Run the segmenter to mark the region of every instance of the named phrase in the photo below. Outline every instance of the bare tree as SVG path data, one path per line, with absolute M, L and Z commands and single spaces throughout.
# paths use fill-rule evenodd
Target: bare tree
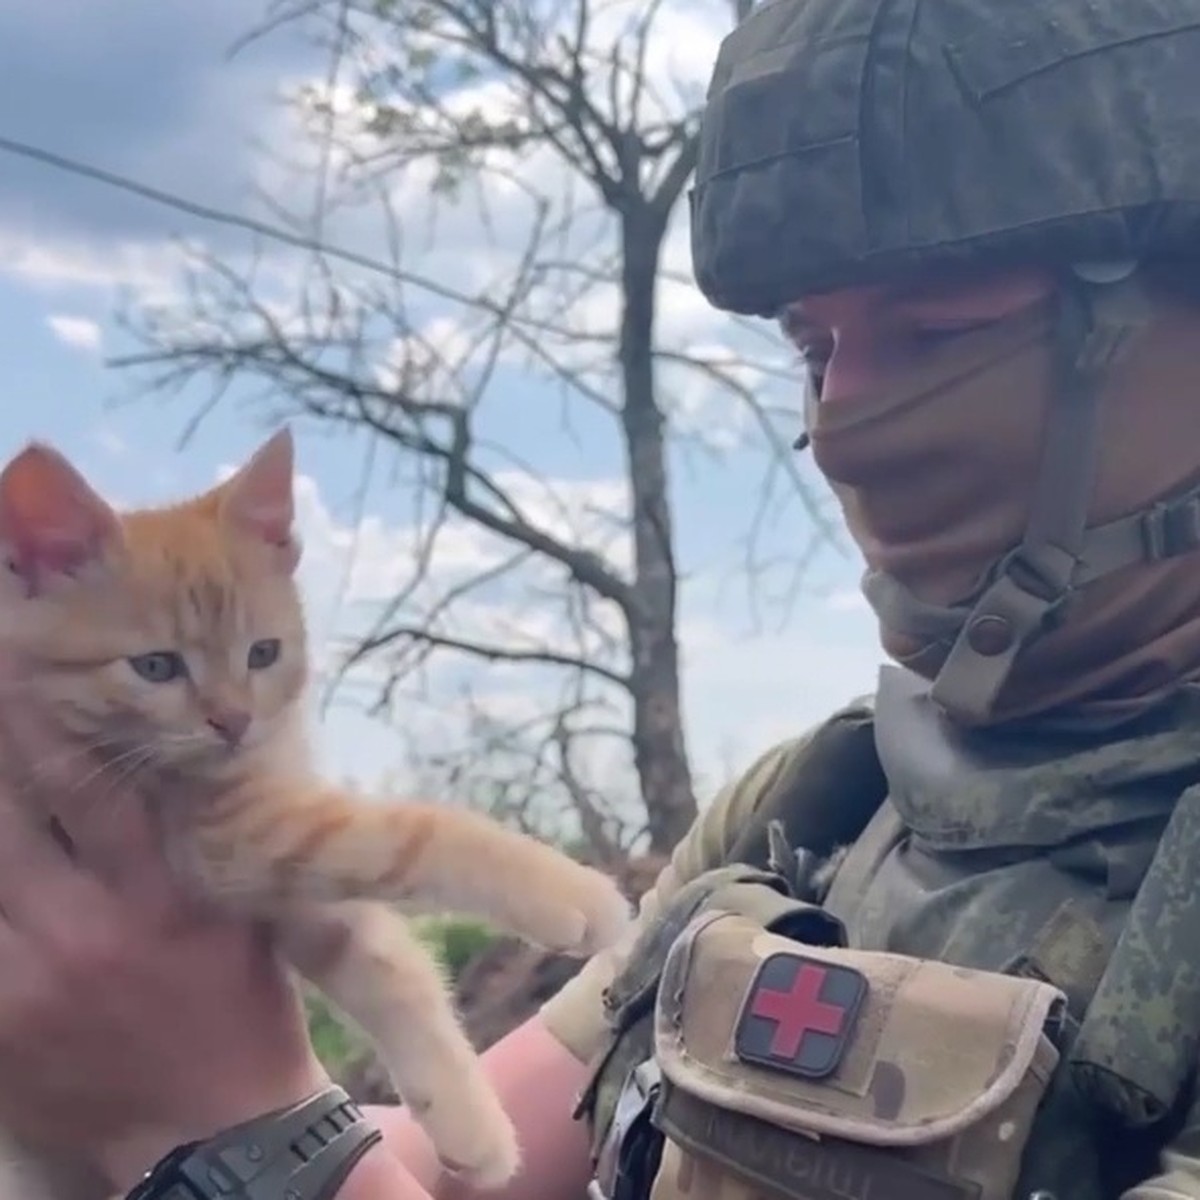
M 156 390 L 202 378 L 217 386 L 204 411 L 231 384 L 260 381 L 280 412 L 325 428 L 367 432 L 373 451 L 389 453 L 397 485 L 413 498 L 412 570 L 345 657 L 388 707 L 434 656 L 457 655 L 536 671 L 553 688 L 543 708 L 507 722 L 485 715 L 473 727 L 487 753 L 491 797 L 519 820 L 530 796 L 557 788 L 594 856 L 611 858 L 641 832 L 653 852 L 670 850 L 698 811 L 681 710 L 677 632 L 680 577 L 668 474 L 671 449 L 718 454 L 731 422 L 759 442 L 765 464 L 761 512 L 788 498 L 805 506 L 820 539 L 829 531 L 795 464 L 786 428 L 796 417 L 768 405 L 766 385 L 788 367 L 772 331 L 747 325 L 738 331 L 739 352 L 662 336 L 662 289 L 687 279 L 663 261 L 695 163 L 702 84 L 671 78 L 672 30 L 720 29 L 751 6 L 743 0 L 282 0 L 255 36 L 300 21 L 329 53 L 329 76 L 299 97 L 317 196 L 311 208 L 293 213 L 273 194 L 275 216 L 311 239 L 312 249 L 290 274 L 201 257 L 191 272 L 186 302 L 141 309 L 130 326 L 141 345 L 120 363 L 148 368 Z M 546 484 L 504 430 L 520 423 L 520 384 L 555 398 L 564 428 L 590 440 L 602 424 L 617 435 L 623 482 L 618 495 Z M 631 750 L 637 794 L 621 798 L 580 747 L 598 742 Z M 482 230 L 494 219 L 503 252 L 485 264 L 455 261 L 466 210 Z M 334 231 L 363 232 L 369 214 L 374 259 L 323 252 Z M 422 194 L 432 249 L 421 272 L 414 269 L 412 196 Z M 447 567 L 447 538 L 487 547 L 479 564 Z M 747 564 L 754 560 L 755 528 L 747 533 Z M 712 421 L 718 402 L 732 415 Z

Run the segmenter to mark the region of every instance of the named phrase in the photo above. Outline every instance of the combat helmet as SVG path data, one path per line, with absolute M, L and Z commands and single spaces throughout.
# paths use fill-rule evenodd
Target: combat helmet
M 1075 593 L 1093 579 L 1136 562 L 1157 561 L 1200 549 L 1200 488 L 1102 526 L 1086 526 L 1099 443 L 1098 380 L 1144 317 L 1139 270 L 1155 260 L 1200 262 L 1200 7 L 1191 0 L 772 0 L 755 8 L 722 43 L 710 84 L 691 200 L 693 270 L 702 292 L 720 310 L 770 317 L 802 295 L 942 267 L 1038 263 L 1056 268 L 1062 279 L 1060 325 L 1062 384 L 1047 417 L 1039 476 L 1022 541 L 996 565 L 968 600 L 954 607 L 931 607 L 887 575 L 868 575 L 868 597 L 893 626 L 943 638 L 952 648 L 933 686 L 934 698 L 968 718 L 984 719 L 1021 648 L 1064 616 Z

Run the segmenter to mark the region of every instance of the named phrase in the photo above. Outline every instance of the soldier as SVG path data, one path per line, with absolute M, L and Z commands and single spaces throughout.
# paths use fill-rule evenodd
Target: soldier
M 1200 15 L 1186 0 L 774 0 L 754 10 L 724 42 L 712 80 L 691 207 L 697 282 L 718 308 L 778 319 L 807 359 L 806 443 L 834 490 L 867 566 L 864 582 L 889 658 L 874 695 L 767 753 L 708 807 L 647 896 L 629 942 L 590 963 L 542 1012 L 488 1052 L 489 1069 L 523 1136 L 526 1166 L 504 1196 L 604 1200 L 1003 1198 L 1045 1192 L 1064 1200 L 1200 1197 L 1200 895 L 1191 858 L 1200 830 L 1200 449 L 1194 405 L 1200 388 L 1200 119 L 1195 117 Z M 68 973 L 80 995 L 107 994 L 90 1041 L 75 1033 L 65 989 L 4 987 L 23 973 L 20 943 L 0 937 L 0 1062 L 26 1063 L 18 1095 L 0 1070 L 0 1110 L 54 1124 L 54 1045 L 19 1044 L 13 1030 L 53 1011 L 83 1075 L 103 1085 L 102 1051 L 128 1062 L 162 1003 L 121 1025 L 117 992 L 151 968 Z M 277 1037 L 269 1060 L 248 1033 L 235 1054 L 175 1055 L 171 1089 L 126 1085 L 158 1114 L 156 1151 L 187 1131 L 179 1112 L 249 1116 L 303 1060 L 295 1041 Z M 372 1112 L 420 1185 L 439 1200 L 464 1196 L 411 1122 Z M 236 1018 L 245 1032 L 275 1008 L 190 1003 L 189 1028 Z M 39 887 L 14 855 L 0 878 L 5 915 Z M 338 1196 L 415 1195 L 412 1186 L 358 1170 Z M 241 1069 L 244 1102 L 221 1109 L 211 1098 Z M 185 995 L 217 985 L 200 970 Z
M 807 444 L 838 498 L 867 568 L 863 583 L 890 659 L 874 696 L 767 754 L 708 808 L 642 906 L 639 941 L 590 966 L 492 1057 L 513 1111 L 534 1131 L 533 1087 L 511 1063 L 522 1046 L 541 1064 L 537 1112 L 551 1111 L 549 1032 L 588 1065 L 580 1109 L 593 1143 L 595 1200 L 914 1195 L 1200 1196 L 1200 1112 L 1193 1084 L 1200 1038 L 1200 914 L 1189 856 L 1200 832 L 1200 451 L 1194 437 L 1200 325 L 1200 122 L 1192 114 L 1200 20 L 1182 0 L 1017 2 L 776 0 L 755 10 L 724 42 L 712 79 L 691 206 L 696 279 L 718 308 L 779 319 L 808 362 Z M 548 1154 L 544 1115 L 524 1184 L 565 1199 L 561 1158 Z M 789 900 L 761 867 L 792 876 Z

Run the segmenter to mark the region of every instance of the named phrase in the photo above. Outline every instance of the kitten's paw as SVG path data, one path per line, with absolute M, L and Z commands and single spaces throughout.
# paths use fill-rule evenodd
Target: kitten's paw
M 584 958 L 617 942 L 631 923 L 633 910 L 613 879 L 602 872 L 580 864 L 556 852 L 539 847 L 540 859 L 525 879 L 514 876 L 504 890 L 495 896 L 489 917 L 511 934 L 549 950 Z
M 415 1121 L 424 1129 L 444 1170 L 478 1188 L 494 1189 L 511 1180 L 521 1163 L 517 1133 L 499 1097 L 483 1072 L 482 1065 L 467 1042 L 456 1035 L 449 1044 L 435 1036 L 433 1041 L 437 1062 L 424 1081 L 409 1088 L 397 1086 Z M 407 1078 L 409 1063 L 400 1069 L 388 1072 L 394 1082 Z M 435 1051 L 440 1041 L 444 1054 Z
M 494 1189 L 501 1187 L 514 1177 L 520 1164 L 519 1146 L 514 1127 L 502 1111 L 492 1111 L 472 1119 L 471 1113 L 461 1115 L 457 1127 L 451 1131 L 444 1131 L 434 1142 L 441 1166 L 448 1172 L 463 1179 L 473 1188 Z
M 588 957 L 616 943 L 629 927 L 633 917 L 632 907 L 615 882 L 602 872 L 589 868 L 579 868 L 580 874 L 571 893 L 566 899 L 562 913 L 560 936 L 547 944 L 551 948 L 573 956 Z

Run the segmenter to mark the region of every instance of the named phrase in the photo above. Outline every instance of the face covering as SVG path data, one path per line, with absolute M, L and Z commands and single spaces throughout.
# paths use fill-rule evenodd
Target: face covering
M 1039 468 L 1044 417 L 1057 384 L 1055 303 L 1051 300 L 978 330 L 960 334 L 889 377 L 880 389 L 823 404 L 810 399 L 808 433 L 815 460 L 841 504 L 849 530 L 867 563 L 868 577 L 890 575 L 921 601 L 944 607 L 970 603 L 992 568 L 1022 537 Z M 984 723 L 994 724 L 1054 712 L 1105 722 L 1136 715 L 1200 674 L 1200 554 L 1124 566 L 1081 587 L 1062 619 L 1022 647 Z M 1200 483 L 1200 307 L 1151 294 L 1149 320 L 1100 384 L 1101 440 L 1088 527 L 1134 514 Z M 885 653 L 931 681 L 946 660 L 950 641 L 890 622 L 885 607 L 875 603 Z

